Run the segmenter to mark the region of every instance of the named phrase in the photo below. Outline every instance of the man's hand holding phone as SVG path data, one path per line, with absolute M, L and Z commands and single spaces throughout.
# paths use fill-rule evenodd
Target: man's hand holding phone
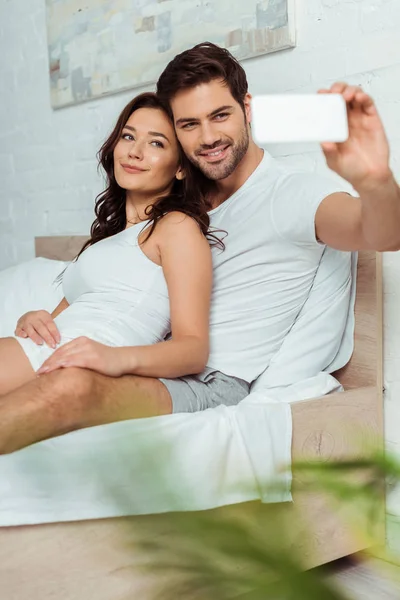
M 389 146 L 384 127 L 372 98 L 360 88 L 342 83 L 336 83 L 329 89 L 320 90 L 318 94 L 292 94 L 256 96 L 252 102 L 252 123 L 254 139 L 260 144 L 275 143 L 310 142 L 319 142 L 325 155 L 329 167 L 352 184 L 355 189 L 365 186 L 383 183 L 391 176 L 389 164 Z

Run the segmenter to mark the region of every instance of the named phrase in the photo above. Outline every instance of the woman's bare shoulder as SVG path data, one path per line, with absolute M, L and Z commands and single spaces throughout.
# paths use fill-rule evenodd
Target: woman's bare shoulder
M 162 217 L 159 221 L 157 225 L 160 229 L 178 229 L 189 231 L 197 229 L 198 230 L 200 229 L 198 224 L 195 219 L 188 215 L 180 211 L 171 211 Z

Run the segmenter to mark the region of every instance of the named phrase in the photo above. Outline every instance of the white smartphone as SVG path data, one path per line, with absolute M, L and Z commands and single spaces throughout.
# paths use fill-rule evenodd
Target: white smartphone
M 342 95 L 338 94 L 280 94 L 278 95 L 265 95 L 255 96 L 252 101 L 252 130 L 255 141 L 261 144 L 270 143 L 305 142 L 345 142 L 348 138 L 349 134 L 346 103 Z

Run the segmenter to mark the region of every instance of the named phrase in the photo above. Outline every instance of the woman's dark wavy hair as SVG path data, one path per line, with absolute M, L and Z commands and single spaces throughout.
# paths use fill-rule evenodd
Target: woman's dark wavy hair
M 96 218 L 91 227 L 91 237 L 84 245 L 79 253 L 77 259 L 87 247 L 124 230 L 127 224 L 126 213 L 126 191 L 118 185 L 114 172 L 114 150 L 116 145 L 121 137 L 123 129 L 133 112 L 141 108 L 147 108 L 161 110 L 171 120 L 170 113 L 167 106 L 156 94 L 148 92 L 135 97 L 122 111 L 112 132 L 98 152 L 99 170 L 101 166 L 106 175 L 106 189 L 97 196 L 95 206 Z M 166 214 L 172 211 L 179 211 L 193 218 L 198 224 L 201 230 L 211 244 L 223 247 L 222 241 L 209 231 L 210 220 L 207 211 L 207 196 L 212 184 L 201 172 L 194 168 L 185 155 L 179 144 L 179 159 L 181 166 L 185 173 L 185 178 L 179 181 L 175 179 L 170 193 L 155 200 L 153 204 L 147 207 L 146 214 L 151 224 L 149 228 L 146 240 L 151 236 L 159 220 Z

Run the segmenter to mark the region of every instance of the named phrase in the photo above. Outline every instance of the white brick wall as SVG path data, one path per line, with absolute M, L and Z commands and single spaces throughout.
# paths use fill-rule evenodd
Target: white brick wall
M 33 237 L 39 235 L 68 233 L 87 234 L 91 222 L 94 197 L 101 189 L 101 182 L 96 172 L 95 154 L 121 109 L 138 90 L 55 111 L 50 108 L 44 0 L 0 0 L 0 76 L 1 88 L 0 145 L 0 269 L 33 257 Z M 396 0 L 296 0 L 298 45 L 296 49 L 244 62 L 252 92 L 313 91 L 338 79 L 360 84 L 375 97 L 388 131 L 392 147 L 392 166 L 400 179 L 400 2 Z M 400 255 L 387 254 L 384 259 L 385 295 L 385 343 L 386 435 L 389 447 L 400 453 L 400 323 L 397 312 L 400 295 Z M 294 148 L 276 146 L 271 151 L 309 169 L 324 169 L 324 162 L 318 147 L 307 145 Z M 392 496 L 390 511 L 400 513 L 400 498 Z

